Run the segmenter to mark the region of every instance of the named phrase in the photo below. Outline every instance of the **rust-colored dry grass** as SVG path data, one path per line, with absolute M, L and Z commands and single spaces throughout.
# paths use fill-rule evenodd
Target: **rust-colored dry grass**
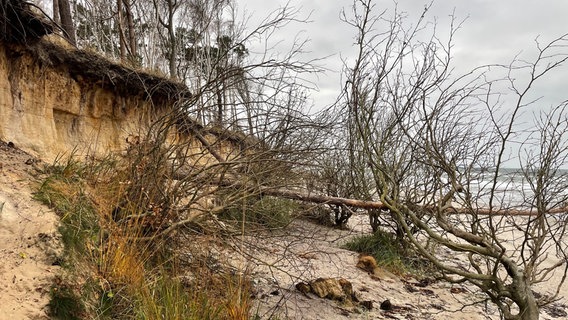
M 134 190 L 136 180 L 129 176 L 128 166 L 115 159 L 104 165 L 99 163 L 83 164 L 70 160 L 63 165 L 57 165 L 46 170 L 46 177 L 38 192 L 38 198 L 52 206 L 61 215 L 64 242 L 66 246 L 65 260 L 76 268 L 66 268 L 65 283 L 59 287 L 76 288 L 64 296 L 54 294 L 52 299 L 61 314 L 72 315 L 77 319 L 91 318 L 112 319 L 248 319 L 251 307 L 250 290 L 246 277 L 214 272 L 198 261 L 187 269 L 181 269 L 176 262 L 175 252 L 169 247 L 177 242 L 157 236 L 148 242 L 149 236 L 159 231 L 164 219 L 158 216 L 160 212 L 147 207 L 159 199 L 143 190 Z M 180 275 L 191 273 L 199 280 L 182 284 Z M 121 208 L 121 218 L 117 219 L 117 208 Z M 69 306 L 78 309 L 61 311 Z M 207 245 L 200 248 L 207 251 Z

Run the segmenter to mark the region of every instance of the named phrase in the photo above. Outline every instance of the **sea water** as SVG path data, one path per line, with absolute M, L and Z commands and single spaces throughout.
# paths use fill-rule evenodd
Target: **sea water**
M 542 199 L 549 203 L 549 206 L 560 207 L 567 203 L 568 197 L 568 170 L 559 169 L 542 180 L 540 192 L 537 181 L 538 177 L 534 172 L 524 171 L 517 168 L 501 168 L 496 176 L 495 170 L 473 170 L 467 175 L 462 175 L 460 181 L 462 185 L 470 194 L 475 200 L 478 207 L 493 208 L 497 209 L 502 208 L 511 208 L 528 209 L 536 205 L 536 195 L 540 194 Z M 458 199 L 464 197 L 462 194 Z

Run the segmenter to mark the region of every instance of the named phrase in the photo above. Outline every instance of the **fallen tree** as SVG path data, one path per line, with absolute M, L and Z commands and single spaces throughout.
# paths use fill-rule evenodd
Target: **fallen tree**
M 256 188 L 256 193 L 265 196 L 271 196 L 319 204 L 342 205 L 355 208 L 366 209 L 376 209 L 389 211 L 389 206 L 380 201 L 371 201 L 330 196 L 305 192 L 301 191 L 263 186 L 258 186 L 246 185 L 232 180 L 218 181 L 216 185 L 223 187 L 244 188 L 254 191 Z M 475 213 L 479 215 L 512 216 L 534 216 L 539 214 L 538 209 L 506 209 L 494 210 L 483 208 L 474 209 Z M 446 214 L 466 214 L 470 213 L 472 209 L 453 207 L 450 206 L 443 209 Z M 555 215 L 568 213 L 568 208 L 563 207 L 546 210 L 548 215 Z M 424 206 L 414 205 L 414 207 L 419 207 L 423 210 L 433 213 L 439 208 L 430 205 Z

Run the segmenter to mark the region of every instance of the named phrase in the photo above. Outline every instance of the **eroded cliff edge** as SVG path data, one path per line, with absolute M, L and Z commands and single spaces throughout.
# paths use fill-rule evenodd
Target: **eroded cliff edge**
M 59 156 L 68 155 L 72 152 L 79 154 L 101 155 L 111 151 L 123 150 L 128 135 L 138 135 L 153 117 L 191 95 L 184 85 L 151 74 L 138 71 L 107 60 L 93 53 L 78 50 L 65 44 L 63 39 L 51 35 L 36 39 L 18 42 L 0 41 L 0 140 L 13 142 L 18 147 L 49 162 Z

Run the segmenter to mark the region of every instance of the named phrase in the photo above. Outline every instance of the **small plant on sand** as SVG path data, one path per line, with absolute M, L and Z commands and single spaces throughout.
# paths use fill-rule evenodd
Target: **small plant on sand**
M 63 282 L 62 282 L 61 278 L 56 278 L 56 285 L 53 286 L 50 291 L 50 300 L 48 307 L 52 316 L 56 319 L 61 319 L 78 320 L 83 318 L 85 314 L 85 307 L 83 301 L 71 287 Z
M 60 165 L 56 165 L 45 168 L 44 172 L 47 176 L 40 185 L 35 195 L 36 199 L 52 207 L 60 215 L 61 222 L 58 229 L 64 246 L 63 256 L 59 259 L 63 268 L 73 273 L 77 273 L 83 270 L 83 256 L 88 255 L 90 248 L 89 243 L 96 239 L 99 233 L 99 227 L 97 217 L 93 207 L 82 187 L 83 181 L 81 177 L 84 167 L 76 161 L 71 159 Z M 74 280 L 70 279 L 75 277 L 60 277 L 55 281 L 50 291 L 51 299 L 49 305 L 52 316 L 58 319 L 83 319 L 86 309 L 84 298 Z
M 419 255 L 402 242 L 397 239 L 396 235 L 379 229 L 372 234 L 357 236 L 345 243 L 342 247 L 349 250 L 370 255 L 374 257 L 378 265 L 395 274 L 400 275 L 411 274 L 417 276 L 421 276 L 428 270 L 432 270 L 432 265 L 419 256 Z

